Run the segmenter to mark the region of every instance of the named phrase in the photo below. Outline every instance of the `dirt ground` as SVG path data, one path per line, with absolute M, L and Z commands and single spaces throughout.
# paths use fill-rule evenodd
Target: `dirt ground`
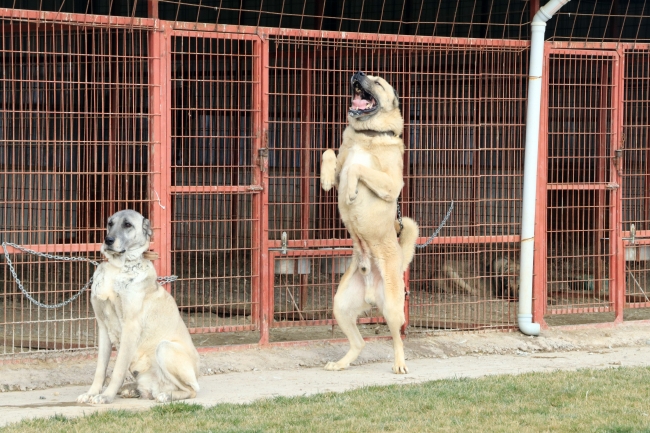
M 369 341 L 357 362 L 344 372 L 324 372 L 321 367 L 328 361 L 338 359 L 347 351 L 347 343 L 313 342 L 291 347 L 246 348 L 214 352 L 203 352 L 200 382 L 202 389 L 195 402 L 207 405 L 223 402 L 243 402 L 276 395 L 302 395 L 328 391 L 341 391 L 364 385 L 414 382 L 459 376 L 474 377 L 487 374 L 503 374 L 566 368 L 602 368 L 623 365 L 650 365 L 650 323 L 627 322 L 614 328 L 556 328 L 542 331 L 539 337 L 526 336 L 518 332 L 495 332 L 473 333 L 454 332 L 406 337 L 405 346 L 410 375 L 392 375 L 392 343 L 388 340 Z M 85 392 L 92 379 L 95 366 L 95 352 L 34 356 L 0 364 L 0 425 L 17 421 L 25 417 L 44 417 L 59 414 L 74 416 L 98 410 L 131 408 L 138 409 L 150 407 L 153 403 L 149 401 L 117 399 L 112 405 L 101 407 L 75 404 L 76 395 Z

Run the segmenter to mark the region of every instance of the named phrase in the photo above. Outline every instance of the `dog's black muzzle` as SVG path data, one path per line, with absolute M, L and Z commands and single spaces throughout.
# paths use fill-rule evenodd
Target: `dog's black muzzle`
M 365 72 L 359 71 L 352 75 L 351 82 L 352 86 L 355 82 L 359 82 L 363 80 L 366 76 Z

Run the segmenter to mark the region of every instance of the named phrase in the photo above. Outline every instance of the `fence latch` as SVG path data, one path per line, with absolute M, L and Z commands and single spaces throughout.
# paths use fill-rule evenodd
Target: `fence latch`
M 635 224 L 631 224 L 629 232 L 630 232 L 630 237 L 624 237 L 621 239 L 625 240 L 629 240 L 631 244 L 635 244 L 636 234 Z
M 287 252 L 287 234 L 286 232 L 282 232 L 281 239 L 281 250 L 282 254 L 286 254 Z
M 266 169 L 268 161 L 269 151 L 268 147 L 263 147 L 265 148 L 260 148 L 258 151 L 258 165 L 259 165 L 262 172 L 266 172 Z
M 623 148 L 619 148 L 614 151 L 613 164 L 616 171 L 620 176 L 621 173 L 621 164 L 623 156 Z

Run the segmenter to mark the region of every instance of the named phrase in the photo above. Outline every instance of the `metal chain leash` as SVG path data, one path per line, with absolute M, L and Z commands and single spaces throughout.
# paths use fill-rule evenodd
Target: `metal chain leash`
M 429 245 L 430 245 L 434 238 L 437 237 L 441 229 L 443 228 L 450 217 L 454 207 L 454 202 L 452 201 L 448 210 L 445 216 L 440 224 L 433 234 L 430 236 L 424 244 L 416 244 L 415 247 L 420 249 L 424 248 Z
M 162 285 L 164 285 L 175 281 L 179 278 L 175 275 L 170 275 L 172 276 L 158 277 L 157 276 L 157 281 Z
M 433 239 L 437 237 L 440 231 L 445 225 L 450 217 L 454 207 L 454 202 L 452 201 L 448 210 L 445 216 L 440 224 L 433 234 L 429 237 L 425 243 L 421 244 L 415 244 L 415 247 L 421 249 L 426 247 L 432 243 Z M 397 204 L 397 211 L 398 221 L 400 229 L 397 235 L 399 237 L 403 229 L 403 224 L 402 219 L 401 208 L 399 202 Z
M 52 305 L 44 304 L 32 297 L 23 286 L 16 272 L 6 247 L 9 246 L 26 253 L 50 259 L 65 261 L 83 262 L 82 261 L 88 262 L 98 267 L 100 263 L 84 257 L 72 257 L 56 256 L 46 253 L 42 253 L 18 245 L 13 243 L 3 242 L 2 246 L 7 263 L 11 273 L 21 291 L 31 302 L 40 307 L 48 309 L 53 309 L 65 306 L 76 300 L 92 283 L 93 279 L 92 277 L 77 293 L 67 300 L 57 304 Z M 158 277 L 157 281 L 162 285 L 175 281 L 178 277 L 174 275 L 170 276 Z

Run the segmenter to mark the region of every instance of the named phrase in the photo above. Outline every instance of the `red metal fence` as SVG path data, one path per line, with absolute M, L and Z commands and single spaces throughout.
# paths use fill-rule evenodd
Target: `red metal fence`
M 441 221 L 452 200 L 456 206 L 448 223 L 429 248 L 419 251 L 406 277 L 410 291 L 408 321 L 412 330 L 515 329 L 528 54 L 527 41 L 425 37 L 216 25 L 3 9 L 0 33 L 0 196 L 1 240 L 56 254 L 97 258 L 107 216 L 119 209 L 132 207 L 153 219 L 158 273 L 180 277 L 170 288 L 198 346 L 339 337 L 331 312 L 333 292 L 351 254 L 351 244 L 337 214 L 335 193 L 320 190 L 318 170 L 322 151 L 340 143 L 349 101 L 348 77 L 357 70 L 384 76 L 397 89 L 405 122 L 405 184 L 401 198 L 403 213 L 419 221 L 422 243 Z M 644 317 L 648 301 L 650 243 L 648 231 L 650 165 L 647 158 L 650 74 L 647 46 L 638 45 L 548 44 L 545 73 L 548 86 L 540 164 L 535 290 L 535 321 L 595 312 L 613 315 L 609 320 Z M 18 289 L 6 266 L 0 267 L 1 356 L 49 349 L 64 350 L 94 347 L 94 320 L 87 293 L 61 309 L 43 309 L 31 304 Z M 55 303 L 73 296 L 92 275 L 93 266 L 23 254 L 9 248 L 16 269 L 27 290 L 42 303 Z M 382 319 L 373 311 L 361 319 L 365 335 L 383 334 Z
M 643 316 L 641 309 L 650 307 L 650 215 L 650 48 L 633 47 L 625 52 L 624 79 L 621 95 L 621 105 L 623 124 L 623 130 L 619 148 L 615 154 L 616 162 L 615 168 L 620 175 L 622 187 L 621 202 L 621 229 L 623 241 L 623 249 L 620 253 L 625 263 L 618 268 L 618 281 L 625 282 L 625 319 L 635 319 Z
M 611 158 L 618 150 L 619 126 L 619 54 L 615 51 L 550 49 L 547 56 L 548 104 L 548 145 L 546 149 L 546 190 L 542 199 L 547 204 L 539 210 L 546 208 L 546 255 L 547 313 L 554 314 L 613 311 L 614 299 L 609 289 L 612 270 L 616 269 L 618 257 L 615 253 L 616 243 L 609 241 L 617 238 L 616 220 L 617 173 L 612 169 Z

